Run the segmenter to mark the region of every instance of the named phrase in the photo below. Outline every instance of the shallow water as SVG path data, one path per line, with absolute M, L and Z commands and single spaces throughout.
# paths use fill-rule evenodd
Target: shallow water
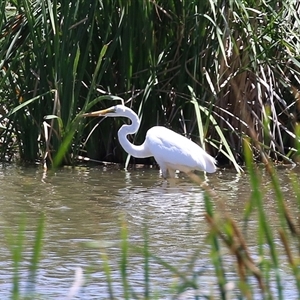
M 45 173 L 40 169 L 11 166 L 1 166 L 0 171 L 0 201 L 1 205 L 0 222 L 1 245 L 0 250 L 0 299 L 6 299 L 10 297 L 12 289 L 13 264 L 9 244 L 9 235 L 16 237 L 20 224 L 25 220 L 26 226 L 23 257 L 21 261 L 20 273 L 22 285 L 22 294 L 26 291 L 28 279 L 28 271 L 37 224 L 42 212 L 45 216 L 45 231 L 42 255 L 38 270 L 36 293 L 42 295 L 42 299 L 66 299 L 74 280 L 75 269 L 81 267 L 85 275 L 85 283 L 74 299 L 106 299 L 108 294 L 105 276 L 102 270 L 102 258 L 101 253 L 105 252 L 109 257 L 112 268 L 112 277 L 116 298 L 122 298 L 122 292 L 119 268 L 120 258 L 120 224 L 127 224 L 130 243 L 139 246 L 143 245 L 145 223 L 148 229 L 150 252 L 183 269 L 196 250 L 201 250 L 196 265 L 199 270 L 204 270 L 204 274 L 201 278 L 200 288 L 210 290 L 215 279 L 209 256 L 210 248 L 204 244 L 208 229 L 204 216 L 203 190 L 181 174 L 175 181 L 166 181 L 160 178 L 157 170 L 143 169 L 128 171 L 112 169 L 104 167 L 93 168 L 81 167 L 73 169 L 65 168 L 53 173 Z M 221 207 L 238 222 L 242 222 L 245 205 L 250 195 L 249 180 L 247 174 L 237 175 L 234 171 L 224 170 L 207 177 L 207 183 L 217 196 L 214 200 L 216 207 Z M 154 261 L 151 265 L 151 289 L 164 296 L 176 279 L 166 269 Z M 143 261 L 140 255 L 131 253 L 128 272 L 131 284 L 137 293 L 142 293 L 144 289 Z M 274 217 L 276 213 L 275 196 L 271 193 L 269 178 L 262 173 L 261 177 L 267 200 L 268 218 L 276 224 Z M 287 205 L 293 209 L 294 205 L 292 193 L 287 184 L 290 169 L 278 169 L 280 181 L 284 192 L 287 196 Z M 255 229 L 256 219 L 251 219 L 248 224 L 248 231 L 247 241 L 250 248 L 255 249 L 257 238 Z M 285 293 L 293 300 L 295 290 L 293 284 L 287 279 Z M 97 247 L 88 247 L 87 243 L 97 241 Z M 228 265 L 233 262 L 229 258 Z M 284 265 L 281 272 L 285 272 Z

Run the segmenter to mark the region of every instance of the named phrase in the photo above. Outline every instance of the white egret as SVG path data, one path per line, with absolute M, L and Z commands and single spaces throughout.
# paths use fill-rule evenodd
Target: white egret
M 187 174 L 195 170 L 207 171 L 205 172 L 212 173 L 216 171 L 216 162 L 214 158 L 207 153 L 199 146 L 195 143 L 187 138 L 163 126 L 154 126 L 147 131 L 146 138 L 142 145 L 134 145 L 127 139 L 127 135 L 134 134 L 138 131 L 140 125 L 140 121 L 136 113 L 129 108 L 123 105 L 116 105 L 114 106 L 103 110 L 82 114 L 86 117 L 104 116 L 113 117 L 126 117 L 130 119 L 132 124 L 128 125 L 124 125 L 119 129 L 118 134 L 119 142 L 126 152 L 134 157 L 139 158 L 154 157 L 160 167 L 163 176 L 165 179 L 169 173 L 169 177 L 175 177 L 176 169 Z

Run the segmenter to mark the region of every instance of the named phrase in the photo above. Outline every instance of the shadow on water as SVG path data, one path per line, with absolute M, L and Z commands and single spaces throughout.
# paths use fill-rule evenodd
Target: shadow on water
M 196 249 L 201 249 L 201 257 L 198 268 L 208 268 L 209 250 L 204 242 L 208 229 L 204 216 L 203 190 L 188 179 L 181 176 L 175 182 L 167 182 L 160 178 L 157 170 L 139 170 L 127 172 L 123 170 L 115 170 L 107 168 L 89 168 L 61 169 L 54 173 L 49 172 L 45 175 L 41 169 L 21 168 L 9 166 L 0 168 L 0 199 L 1 203 L 0 224 L 3 244 L 0 249 L 0 296 L 7 299 L 12 287 L 12 270 L 11 255 L 5 242 L 4 232 L 17 233 L 20 220 L 26 216 L 26 237 L 24 259 L 22 267 L 22 275 L 26 279 L 28 262 L 39 214 L 43 212 L 46 218 L 46 225 L 43 252 L 38 275 L 37 292 L 43 295 L 48 295 L 52 299 L 64 299 L 72 283 L 76 266 L 81 266 L 90 276 L 81 292 L 82 298 L 95 299 L 100 295 L 105 295 L 106 291 L 105 277 L 101 270 L 101 263 L 99 249 L 93 249 L 81 246 L 83 242 L 98 241 L 112 245 L 107 251 L 112 264 L 117 264 L 119 257 L 118 243 L 120 239 L 120 225 L 123 219 L 127 223 L 130 242 L 139 245 L 143 240 L 143 227 L 147 224 L 151 252 L 169 262 L 182 264 L 190 258 Z M 238 221 L 242 220 L 245 204 L 250 195 L 248 177 L 227 170 L 208 176 L 208 184 L 220 198 L 215 201 L 224 201 L 223 209 Z M 142 258 L 132 257 L 130 270 L 133 282 L 138 286 L 143 284 Z M 170 284 L 173 280 L 167 272 L 157 265 L 153 265 L 152 269 L 157 270 L 155 278 L 158 290 L 164 285 Z M 264 185 L 268 196 L 271 220 L 274 200 L 268 189 L 268 178 L 262 174 L 262 180 L 266 181 Z M 289 171 L 285 169 L 280 172 L 280 180 L 284 184 Z M 256 243 L 255 233 L 250 231 L 249 242 L 254 248 Z M 120 275 L 114 270 L 113 275 L 116 282 Z M 212 280 L 208 275 L 204 287 Z M 254 224 L 257 220 L 250 220 L 248 226 Z M 287 195 L 291 192 L 286 190 Z

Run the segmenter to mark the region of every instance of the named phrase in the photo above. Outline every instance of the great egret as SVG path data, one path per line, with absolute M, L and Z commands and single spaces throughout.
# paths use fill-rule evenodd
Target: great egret
M 176 169 L 187 174 L 195 170 L 200 170 L 212 173 L 216 171 L 216 160 L 202 149 L 202 148 L 192 141 L 181 135 L 163 126 L 155 126 L 149 129 L 146 135 L 146 139 L 142 145 L 134 145 L 127 139 L 127 135 L 134 134 L 138 131 L 140 125 L 140 121 L 136 113 L 129 108 L 123 105 L 116 105 L 107 109 L 83 114 L 86 117 L 104 116 L 113 117 L 126 117 L 130 119 L 133 124 L 127 125 L 123 125 L 118 132 L 119 142 L 127 153 L 137 158 L 154 157 L 160 167 L 163 177 L 166 178 L 168 173 L 170 177 L 175 177 Z

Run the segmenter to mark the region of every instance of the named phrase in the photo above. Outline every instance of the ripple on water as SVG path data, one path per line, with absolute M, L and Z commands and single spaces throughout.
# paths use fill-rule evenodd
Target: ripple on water
M 116 290 L 116 297 L 122 297 L 121 276 L 119 271 L 120 257 L 120 227 L 124 219 L 128 227 L 129 241 L 134 245 L 143 246 L 145 223 L 148 231 L 150 251 L 167 262 L 176 265 L 183 270 L 195 251 L 199 251 L 199 258 L 196 262 L 196 269 L 206 271 L 201 278 L 201 286 L 206 289 L 214 279 L 214 270 L 210 263 L 209 248 L 204 241 L 209 229 L 204 218 L 205 209 L 202 189 L 186 179 L 180 178 L 173 182 L 167 182 L 159 178 L 157 170 L 140 170 L 128 172 L 98 168 L 61 169 L 54 173 L 49 172 L 45 175 L 41 169 L 9 167 L 0 169 L 1 210 L 0 215 L 0 232 L 9 231 L 13 236 L 17 236 L 19 225 L 24 215 L 26 216 L 26 228 L 24 246 L 24 257 L 20 266 L 20 273 L 22 280 L 22 289 L 26 288 L 26 283 L 38 219 L 42 212 L 45 216 L 45 232 L 43 250 L 37 281 L 37 292 L 51 299 L 65 299 L 74 278 L 75 269 L 79 266 L 89 275 L 85 286 L 80 292 L 78 299 L 98 299 L 100 295 L 107 295 L 105 275 L 102 269 L 101 251 L 105 251 L 112 267 L 113 284 Z M 221 171 L 208 177 L 210 186 L 224 199 L 224 209 L 238 221 L 242 219 L 245 204 L 249 197 L 248 177 Z M 13 264 L 7 240 L 4 236 L 0 252 L 0 299 L 8 299 L 12 288 Z M 142 256 L 130 252 L 128 271 L 131 283 L 137 291 L 143 292 L 144 272 L 144 262 Z M 153 289 L 166 290 L 174 281 L 174 276 L 164 267 L 156 261 L 151 260 L 151 280 Z M 251 219 L 248 224 L 250 249 L 256 245 L 256 233 L 251 230 L 256 224 L 256 219 Z M 271 197 L 268 206 L 271 218 L 275 199 Z M 92 248 L 84 245 L 92 241 L 98 241 L 100 246 Z M 226 263 L 229 267 L 234 264 L 229 255 Z M 288 289 L 294 290 L 287 282 Z M 292 207 L 292 201 L 287 204 Z M 263 176 L 262 180 L 267 181 Z

